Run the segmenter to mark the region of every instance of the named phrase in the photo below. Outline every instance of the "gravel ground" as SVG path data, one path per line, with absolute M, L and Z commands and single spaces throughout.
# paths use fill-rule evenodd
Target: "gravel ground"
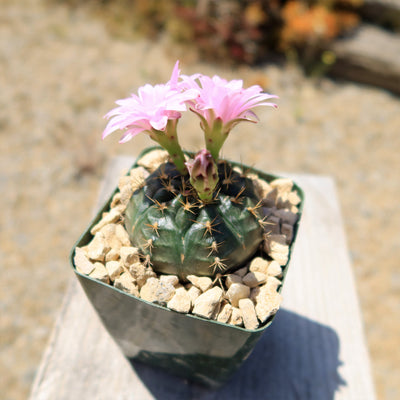
M 152 142 L 143 135 L 124 145 L 117 145 L 118 135 L 101 142 L 100 136 L 105 124 L 101 116 L 114 106 L 114 100 L 124 97 L 146 82 L 156 83 L 167 80 L 179 51 L 161 42 L 154 44 L 141 39 L 126 41 L 109 36 L 102 22 L 81 9 L 73 10 L 42 0 L 2 0 L 0 16 L 0 167 L 1 207 L 0 254 L 1 260 L 0 307 L 0 390 L 4 399 L 21 399 L 26 398 L 68 282 L 73 277 L 66 261 L 69 250 L 89 220 L 101 178 L 109 159 L 118 154 L 136 155 Z M 399 399 L 400 354 L 398 350 L 400 333 L 400 246 L 398 236 L 400 221 L 400 185 L 397 174 L 400 169 L 400 99 L 381 90 L 328 80 L 310 81 L 294 66 L 230 69 L 203 64 L 187 52 L 181 61 L 184 73 L 202 72 L 232 78 L 243 78 L 247 84 L 263 83 L 267 90 L 280 96 L 278 111 L 267 109 L 259 110 L 260 124 L 238 126 L 225 145 L 224 156 L 270 171 L 304 172 L 331 175 L 336 179 L 362 308 L 376 386 L 380 399 Z M 202 143 L 196 119 L 188 118 L 181 121 L 182 143 L 189 150 L 199 149 Z

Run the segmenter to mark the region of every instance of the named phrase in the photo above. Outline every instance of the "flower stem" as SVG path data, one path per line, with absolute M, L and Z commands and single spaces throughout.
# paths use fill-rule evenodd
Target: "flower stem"
M 178 171 L 183 175 L 187 175 L 187 169 L 185 165 L 185 157 L 183 152 L 179 144 L 176 130 L 177 120 L 168 120 L 167 126 L 165 131 L 160 131 L 153 129 L 150 132 L 150 137 L 155 141 L 161 145 L 169 154 Z
M 223 132 L 223 123 L 221 119 L 217 118 L 213 123 L 212 127 L 207 127 L 207 129 L 204 129 L 204 133 L 206 145 L 207 150 L 210 152 L 215 162 L 217 162 L 219 158 L 219 153 L 221 148 L 228 136 L 228 133 Z

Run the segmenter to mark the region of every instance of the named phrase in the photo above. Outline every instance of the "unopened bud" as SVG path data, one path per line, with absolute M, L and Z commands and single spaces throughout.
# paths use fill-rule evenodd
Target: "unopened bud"
M 217 167 L 211 154 L 208 150 L 204 149 L 197 153 L 193 159 L 185 163 L 187 167 L 190 177 L 190 182 L 197 192 L 200 199 L 206 202 L 212 201 L 214 190 L 218 182 L 218 174 Z

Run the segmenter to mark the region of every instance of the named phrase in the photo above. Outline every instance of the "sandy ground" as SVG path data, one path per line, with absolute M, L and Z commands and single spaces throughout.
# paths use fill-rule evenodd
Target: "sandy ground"
M 139 137 L 125 145 L 117 145 L 118 135 L 101 142 L 100 136 L 105 124 L 102 116 L 114 105 L 114 100 L 125 97 L 145 82 L 157 83 L 167 80 L 178 52 L 162 43 L 151 43 L 141 39 L 127 41 L 111 37 L 100 20 L 95 19 L 83 10 L 74 11 L 57 4 L 48 5 L 41 0 L 0 0 L 0 180 L 1 195 L 0 246 L 1 268 L 0 294 L 0 392 L 3 399 L 17 400 L 26 398 L 47 341 L 67 284 L 72 277 L 67 261 L 68 251 L 89 220 L 101 178 L 109 159 L 118 154 L 136 155 L 151 142 L 147 137 Z M 295 67 L 266 66 L 258 69 L 243 68 L 235 70 L 204 64 L 186 55 L 182 60 L 182 69 L 188 74 L 199 71 L 231 78 L 244 78 L 246 85 L 263 82 L 267 90 L 280 96 L 278 111 L 267 109 L 259 111 L 260 124 L 239 126 L 226 143 L 224 155 L 270 171 L 306 172 L 331 175 L 336 179 L 362 308 L 376 386 L 380 399 L 400 399 L 400 355 L 399 349 L 400 326 L 400 243 L 398 235 L 400 224 L 400 156 L 400 99 L 382 90 L 328 80 L 310 81 Z M 197 128 L 197 120 L 188 118 L 181 121 L 181 141 L 186 149 L 199 149 L 203 140 Z

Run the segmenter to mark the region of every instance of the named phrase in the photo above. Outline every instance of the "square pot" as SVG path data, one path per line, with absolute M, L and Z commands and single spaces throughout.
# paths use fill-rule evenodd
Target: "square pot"
M 119 346 L 126 357 L 131 360 L 136 360 L 162 368 L 174 374 L 211 387 L 217 387 L 224 383 L 239 367 L 248 356 L 261 336 L 274 319 L 274 314 L 259 328 L 252 330 L 198 317 L 191 314 L 182 314 L 156 304 L 148 302 L 77 271 L 74 262 L 75 248 L 87 245 L 93 237 L 89 230 L 101 219 L 103 213 L 109 210 L 112 197 L 118 191 L 117 187 L 74 246 L 70 255 L 70 263 L 89 300 L 97 312 L 104 326 Z M 292 252 L 302 211 L 304 193 L 295 183 L 294 187 L 301 199 L 297 221 L 289 251 L 289 259 L 283 270 L 282 287 Z M 268 182 L 280 177 L 246 167 Z M 154 147 L 145 150 L 139 157 L 154 149 Z M 233 166 L 242 166 L 232 161 Z M 137 167 L 136 162 L 131 168 Z

